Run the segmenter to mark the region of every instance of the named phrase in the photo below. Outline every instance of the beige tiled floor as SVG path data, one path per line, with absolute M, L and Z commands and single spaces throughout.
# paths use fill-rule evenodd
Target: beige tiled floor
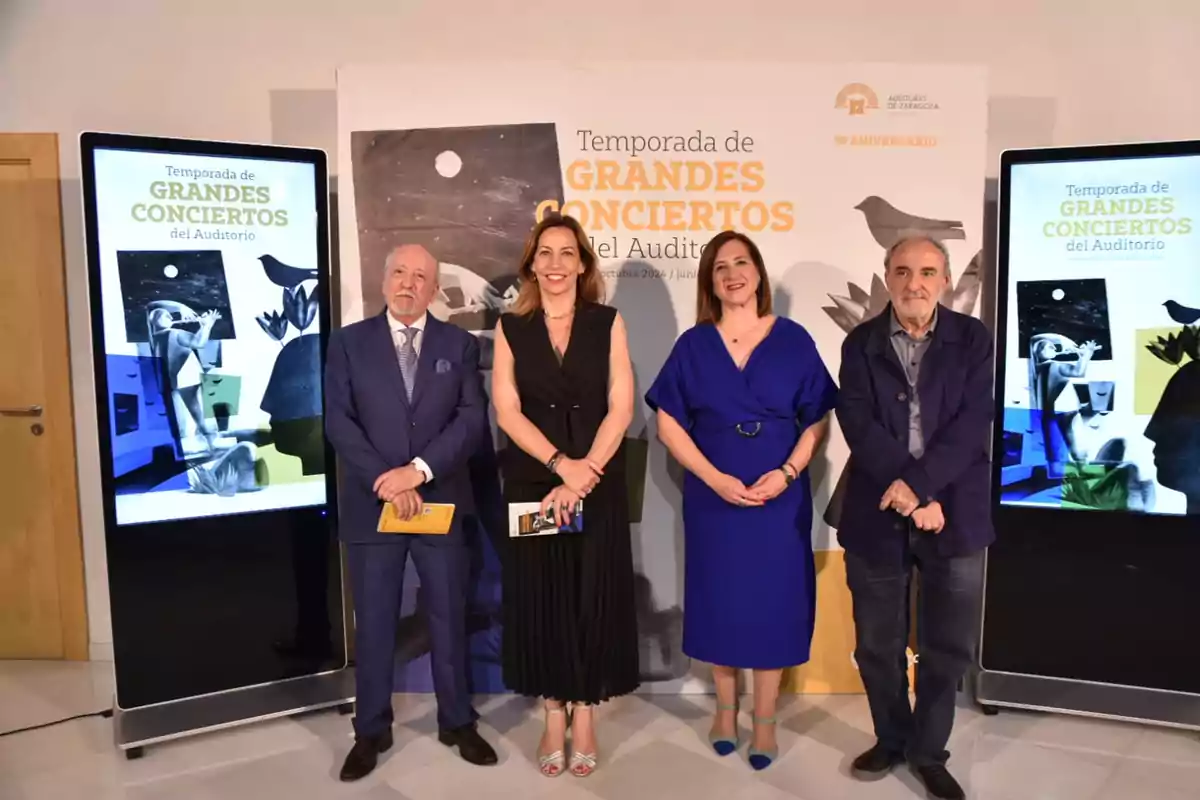
M 142 760 L 127 761 L 113 745 L 110 720 L 93 718 L 0 738 L 0 800 L 111 800 L 240 800 L 356 797 L 368 800 L 482 800 L 489 798 L 588 800 L 665 800 L 669 798 L 739 800 L 911 800 L 924 795 L 905 771 L 876 784 L 858 784 L 845 775 L 850 758 L 872 742 L 865 700 L 855 696 L 790 698 L 781 710 L 781 760 L 764 773 L 753 773 L 740 755 L 722 759 L 710 752 L 704 739 L 712 699 L 701 696 L 634 696 L 606 706 L 599 716 L 602 768 L 587 780 L 542 778 L 531 763 L 541 724 L 530 704 L 512 697 L 477 698 L 485 735 L 498 747 L 501 763 L 493 768 L 471 768 L 434 740 L 433 702 L 427 696 L 397 696 L 396 745 L 373 776 L 356 785 L 338 784 L 335 774 L 351 742 L 348 719 L 331 712 L 241 728 L 149 748 Z M 952 743 L 952 766 L 977 800 L 1200 800 L 1200 738 L 1193 734 L 1056 716 L 1006 713 L 990 718 L 964 707 Z M 111 696 L 110 665 L 0 662 L 0 731 L 103 708 Z

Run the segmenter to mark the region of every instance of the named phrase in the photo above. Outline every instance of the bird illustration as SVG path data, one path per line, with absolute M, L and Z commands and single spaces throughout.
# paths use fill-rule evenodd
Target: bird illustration
M 875 196 L 868 196 L 854 208 L 862 212 L 872 235 L 880 246 L 887 249 L 899 239 L 905 236 L 920 235 L 929 237 L 940 241 L 948 239 L 966 239 L 962 221 L 942 220 L 914 216 L 901 211 L 882 198 Z
M 287 265 L 270 255 L 262 255 L 259 259 L 269 280 L 280 287 L 292 289 L 306 280 L 317 280 L 319 272 L 315 269 L 303 269 Z
M 1200 309 L 1184 306 L 1173 300 L 1169 300 L 1163 303 L 1163 304 L 1171 318 L 1176 322 L 1185 325 L 1190 325 L 1200 319 Z

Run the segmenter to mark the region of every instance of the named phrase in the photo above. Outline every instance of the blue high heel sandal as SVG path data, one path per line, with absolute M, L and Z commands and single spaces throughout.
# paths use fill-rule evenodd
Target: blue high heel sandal
M 728 738 L 714 734 L 710 730 L 709 739 L 710 743 L 714 751 L 720 756 L 727 756 L 733 753 L 737 750 L 739 743 L 737 736 L 737 726 L 736 713 L 739 709 L 737 704 L 730 705 L 718 703 L 717 710 L 731 710 L 735 711 L 734 738 Z
M 760 750 L 751 746 L 748 753 L 750 765 L 756 770 L 760 771 L 769 767 L 778 757 L 778 745 L 768 750 Z M 777 722 L 774 716 L 766 718 L 753 717 L 755 725 L 773 725 Z

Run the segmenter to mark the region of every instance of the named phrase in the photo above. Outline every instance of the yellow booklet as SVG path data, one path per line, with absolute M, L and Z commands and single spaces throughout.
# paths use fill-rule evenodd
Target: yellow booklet
M 408 520 L 404 520 L 399 517 L 393 504 L 385 502 L 380 517 L 377 530 L 381 533 L 394 533 L 444 535 L 449 533 L 455 510 L 454 504 L 446 504 L 426 503 L 421 513 Z

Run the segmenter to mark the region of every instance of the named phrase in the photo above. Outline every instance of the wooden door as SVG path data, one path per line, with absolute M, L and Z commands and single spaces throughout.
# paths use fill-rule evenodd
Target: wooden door
M 0 134 L 0 658 L 83 660 L 89 656 L 69 362 L 57 138 L 54 134 Z

